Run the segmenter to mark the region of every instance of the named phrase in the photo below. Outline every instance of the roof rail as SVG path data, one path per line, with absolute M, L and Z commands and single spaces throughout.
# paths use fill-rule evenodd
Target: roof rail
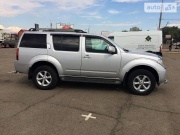
M 79 29 L 58 29 L 44 28 L 39 28 L 39 24 L 35 24 L 35 28 L 30 28 L 29 31 L 38 31 L 51 32 L 70 32 L 83 33 L 88 33 L 84 31 Z

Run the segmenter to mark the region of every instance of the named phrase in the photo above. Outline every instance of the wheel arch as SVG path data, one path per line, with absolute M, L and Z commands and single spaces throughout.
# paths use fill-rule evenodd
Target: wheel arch
M 125 74 L 123 81 L 123 83 L 124 87 L 127 83 L 128 78 L 131 73 L 136 70 L 141 69 L 145 69 L 151 72 L 155 77 L 157 84 L 159 81 L 159 77 L 157 71 L 153 68 L 149 66 L 143 65 L 138 66 L 134 67 L 127 72 Z
M 30 79 L 31 79 L 34 71 L 35 71 L 36 68 L 44 65 L 49 66 L 55 70 L 55 71 L 58 75 L 59 76 L 57 68 L 51 63 L 47 61 L 40 61 L 35 63 L 29 68 L 28 77 Z

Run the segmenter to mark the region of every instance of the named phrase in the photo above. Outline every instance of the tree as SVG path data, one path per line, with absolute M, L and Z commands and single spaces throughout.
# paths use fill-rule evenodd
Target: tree
M 140 28 L 135 26 L 135 27 L 130 28 L 130 31 L 142 31 Z
M 179 28 L 176 32 L 175 30 L 173 37 L 176 42 L 180 42 L 180 30 Z
M 180 41 L 180 29 L 177 27 L 164 27 L 163 29 L 162 27 L 163 37 L 163 41 L 165 44 L 167 39 L 166 38 L 165 39 L 166 35 L 171 35 L 171 36 L 174 40 L 174 42 L 176 42 Z
M 122 32 L 128 32 L 128 30 L 122 30 Z

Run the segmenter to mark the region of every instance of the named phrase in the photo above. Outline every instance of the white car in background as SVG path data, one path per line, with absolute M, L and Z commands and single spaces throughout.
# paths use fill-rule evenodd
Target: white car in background
M 173 45 L 177 46 L 175 47 L 180 46 L 180 42 L 175 43 Z

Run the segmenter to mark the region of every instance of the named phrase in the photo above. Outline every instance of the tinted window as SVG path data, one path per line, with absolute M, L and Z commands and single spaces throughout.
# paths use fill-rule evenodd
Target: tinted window
M 109 45 L 106 41 L 101 38 L 97 37 L 86 37 L 86 52 L 90 52 L 101 53 L 108 53 L 108 49 L 107 49 Z
M 21 47 L 38 48 L 47 48 L 46 39 L 46 34 L 24 34 L 21 41 L 20 46 Z
M 53 40 L 54 48 L 55 50 L 68 51 L 79 51 L 79 36 L 69 35 L 53 35 Z

